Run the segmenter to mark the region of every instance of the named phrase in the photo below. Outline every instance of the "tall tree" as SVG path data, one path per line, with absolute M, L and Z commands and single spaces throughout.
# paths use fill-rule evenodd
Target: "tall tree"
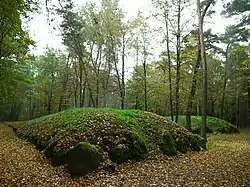
M 197 11 L 198 15 L 199 31 L 199 32 L 200 52 L 202 65 L 202 120 L 201 131 L 201 135 L 205 140 L 206 138 L 206 128 L 207 110 L 207 104 L 208 100 L 207 91 L 207 68 L 206 55 L 206 51 L 205 44 L 203 27 L 204 21 L 204 17 L 202 17 L 202 8 L 200 0 L 197 0 Z M 207 5 L 205 9 L 206 10 L 210 7 L 209 6 L 213 3 L 213 0 L 209 0 L 205 2 L 207 3 Z M 206 13 L 206 11 L 204 12 Z
M 200 66 L 201 60 L 201 49 L 200 34 L 200 30 L 199 28 L 198 35 L 198 47 L 196 63 L 194 67 L 193 74 L 191 89 L 189 95 L 189 96 L 186 113 L 186 128 L 189 130 L 191 130 L 191 112 L 193 104 L 193 100 L 195 96 L 197 83 L 197 78 L 198 70 Z M 203 11 L 204 12 L 200 12 L 201 15 L 199 16 L 202 18 L 199 18 L 203 25 L 204 21 L 204 19 L 207 13 L 210 6 L 213 1 L 209 1 L 206 5 L 205 3 L 205 7 Z M 198 1 L 197 3 L 199 3 Z
M 158 17 L 162 17 L 165 30 L 164 35 L 164 40 L 166 44 L 167 53 L 168 63 L 168 72 L 169 90 L 169 98 L 170 112 L 172 122 L 174 120 L 173 101 L 172 75 L 172 64 L 170 54 L 171 53 L 170 48 L 170 28 L 169 23 L 170 25 L 169 19 L 170 21 L 169 14 L 171 7 L 169 4 L 170 3 L 166 0 L 154 0 L 153 2 L 156 7 L 160 12 L 160 13 L 155 15 L 156 19 L 161 19 Z

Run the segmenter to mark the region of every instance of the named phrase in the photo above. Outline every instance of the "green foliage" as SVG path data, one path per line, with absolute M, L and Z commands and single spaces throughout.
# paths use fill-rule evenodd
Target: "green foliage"
M 28 32 L 23 29 L 22 24 L 22 18 L 27 15 L 27 13 L 31 11 L 33 4 L 31 1 L 21 0 L 4 0 L 0 2 L 0 89 L 0 109 L 1 113 L 0 116 L 0 120 L 5 120 L 12 117 L 12 120 L 17 120 L 20 113 L 20 109 L 22 106 L 22 102 L 20 98 L 26 90 L 28 80 L 24 72 L 25 63 L 24 63 L 27 57 L 27 53 L 29 52 L 29 46 L 35 44 L 30 38 Z
M 192 150 L 189 144 L 185 143 L 193 139 L 194 135 L 190 134 L 186 129 L 176 124 L 169 121 L 165 118 L 152 113 L 135 110 L 100 109 L 90 108 L 76 108 L 45 116 L 29 121 L 17 127 L 17 135 L 20 137 L 25 138 L 36 145 L 38 149 L 43 150 L 48 157 L 53 157 L 55 161 L 58 159 L 58 164 L 64 164 L 64 161 L 67 156 L 66 151 L 80 142 L 88 142 L 97 148 L 101 155 L 108 155 L 113 162 L 121 163 L 131 159 L 139 160 L 145 158 L 150 151 L 158 151 L 158 147 L 164 150 L 165 154 L 171 155 L 176 153 L 175 144 L 176 142 L 178 151 L 185 152 L 188 150 Z M 169 132 L 168 134 L 162 135 L 162 131 Z M 185 144 L 180 146 L 180 140 Z M 185 151 L 183 151 L 183 146 L 185 146 Z
M 239 130 L 233 125 L 224 120 L 219 119 L 214 117 L 207 117 L 207 132 L 210 133 L 214 133 L 212 132 L 219 133 L 217 132 L 224 133 L 239 133 Z M 192 116 L 191 119 L 191 124 L 192 132 L 196 134 L 200 134 L 200 130 L 201 122 L 202 121 L 201 116 Z M 186 116 L 179 116 L 179 124 L 183 125 L 185 127 L 186 120 Z M 171 119 L 171 117 L 168 117 L 168 119 Z

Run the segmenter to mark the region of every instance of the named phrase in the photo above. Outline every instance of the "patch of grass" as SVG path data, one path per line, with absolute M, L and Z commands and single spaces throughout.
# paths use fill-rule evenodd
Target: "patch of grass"
M 224 120 L 217 118 L 208 116 L 207 119 L 207 132 L 210 133 L 219 133 L 226 134 L 235 133 L 239 133 L 239 131 L 236 126 L 235 126 Z M 192 116 L 191 119 L 191 124 L 192 132 L 196 134 L 200 134 L 201 125 L 202 121 L 202 117 L 200 116 Z M 185 127 L 186 121 L 186 116 L 179 116 L 179 121 L 178 123 Z M 169 119 L 171 119 L 171 117 L 166 117 Z
M 136 110 L 98 109 L 92 108 L 78 108 L 66 110 L 55 114 L 42 117 L 29 121 L 18 127 L 16 132 L 19 137 L 24 138 L 36 145 L 38 149 L 42 150 L 49 158 L 56 158 L 54 163 L 65 164 L 69 164 L 66 155 L 67 151 L 76 146 L 80 142 L 88 142 L 88 144 L 95 147 L 102 156 L 101 162 L 105 163 L 109 158 L 114 162 L 120 163 L 125 162 L 130 159 L 134 159 L 139 160 L 143 158 L 146 158 L 149 152 L 157 152 L 161 150 L 162 143 L 162 136 L 163 132 L 168 132 L 170 139 L 165 137 L 163 139 L 172 142 L 169 148 L 174 151 L 185 152 L 189 150 L 193 150 L 192 145 L 187 142 L 194 141 L 198 141 L 193 134 L 189 133 L 185 128 L 168 120 L 164 117 L 148 112 Z M 166 150 L 168 145 L 166 144 L 163 150 Z

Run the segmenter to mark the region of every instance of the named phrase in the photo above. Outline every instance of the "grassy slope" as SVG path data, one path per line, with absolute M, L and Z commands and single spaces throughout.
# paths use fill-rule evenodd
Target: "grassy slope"
M 222 133 L 237 133 L 239 132 L 237 128 L 233 125 L 224 120 L 217 118 L 208 116 L 207 119 L 207 130 L 210 134 L 211 132 Z M 202 120 L 201 116 L 192 116 L 191 119 L 191 125 L 193 133 L 195 133 L 199 134 L 200 132 L 200 127 Z M 179 121 L 178 123 L 184 126 L 185 126 L 186 120 L 186 116 L 179 116 Z M 169 116 L 168 119 L 171 119 Z
M 186 129 L 170 121 L 165 118 L 152 113 L 133 110 L 98 109 L 88 108 L 82 108 L 80 109 L 72 109 L 51 115 L 32 120 L 17 128 L 17 134 L 21 137 L 25 138 L 36 145 L 39 149 L 45 151 L 46 155 L 50 157 L 55 157 L 65 152 L 70 148 L 83 141 L 88 142 L 96 147 L 103 157 L 103 160 L 106 160 L 108 154 L 111 149 L 117 147 L 118 145 L 125 144 L 131 152 L 130 158 L 144 157 L 146 152 L 157 152 L 162 142 L 162 137 L 165 131 L 169 132 L 172 136 L 177 149 L 182 152 L 186 152 L 188 150 L 198 150 L 201 148 L 196 146 L 201 145 L 199 141 L 199 137 L 189 133 Z

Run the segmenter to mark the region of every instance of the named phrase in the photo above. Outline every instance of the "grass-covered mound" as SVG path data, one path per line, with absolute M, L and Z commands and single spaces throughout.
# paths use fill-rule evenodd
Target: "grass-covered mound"
M 236 126 L 235 126 L 224 120 L 217 118 L 208 116 L 207 119 L 207 133 L 221 133 L 226 134 L 235 133 L 239 133 L 239 131 Z M 196 134 L 200 134 L 202 119 L 202 117 L 200 116 L 192 116 L 191 119 L 191 124 L 192 132 Z M 186 116 L 179 116 L 178 123 L 184 126 L 185 128 L 186 120 Z M 171 119 L 171 117 L 168 117 L 168 119 Z
M 52 162 L 57 165 L 67 165 L 70 172 L 74 174 L 84 174 L 92 171 L 101 166 L 105 166 L 111 161 L 117 163 L 125 162 L 131 159 L 139 160 L 147 157 L 149 153 L 156 152 L 162 153 L 168 155 L 174 155 L 178 152 L 184 153 L 190 150 L 194 151 L 198 151 L 206 146 L 205 141 L 199 136 L 191 134 L 183 127 L 172 122 L 165 118 L 152 113 L 134 110 L 97 109 L 89 108 L 83 108 L 79 109 L 72 109 L 51 115 L 38 118 L 27 122 L 17 127 L 16 132 L 18 136 L 26 139 L 36 145 L 38 149 L 42 150 L 49 158 L 52 158 Z

